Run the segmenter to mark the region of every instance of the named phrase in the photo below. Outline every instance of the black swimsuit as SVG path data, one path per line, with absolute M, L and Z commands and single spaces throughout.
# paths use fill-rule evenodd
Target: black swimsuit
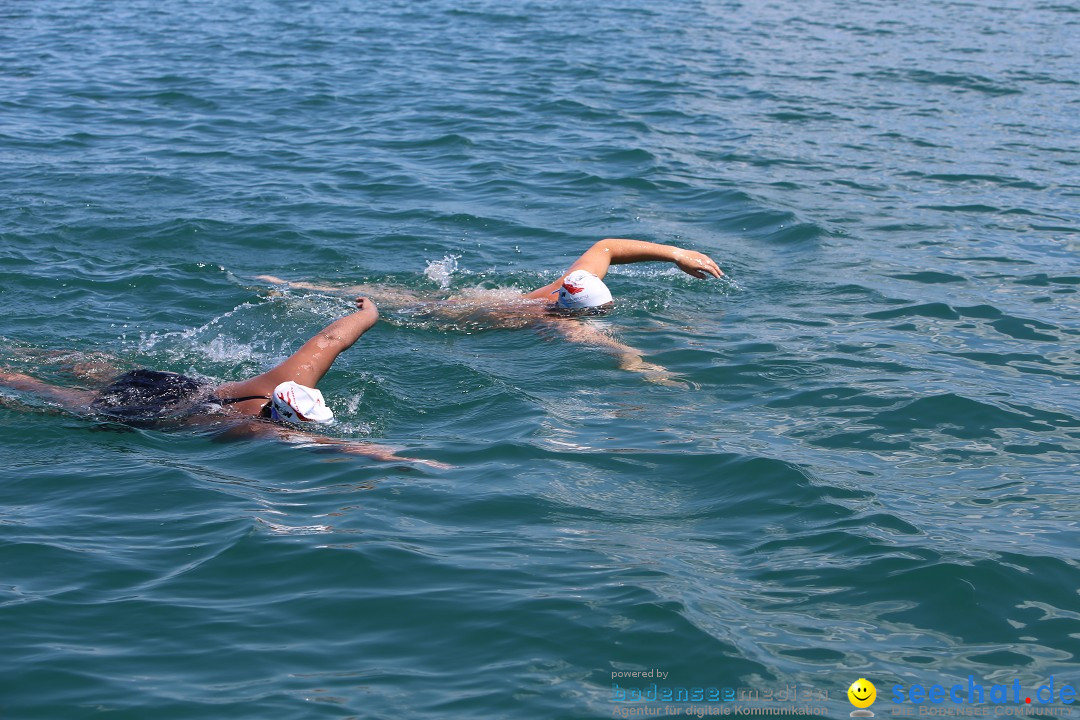
M 268 396 L 260 395 L 248 396 L 233 398 L 221 398 L 211 395 L 211 401 L 221 405 L 226 405 L 258 399 L 264 400 L 269 400 Z
M 124 374 L 102 390 L 99 396 L 89 405 L 92 411 L 107 418 L 130 424 L 151 424 L 200 412 L 211 412 L 214 405 L 227 405 L 255 399 L 267 400 L 266 396 L 251 396 L 235 398 L 219 398 L 212 393 L 209 385 L 196 379 L 176 373 L 144 369 L 137 369 Z
M 248 396 L 233 398 L 220 398 L 212 395 L 210 399 L 220 405 L 226 405 L 258 399 L 260 400 L 269 401 L 267 396 L 260 395 Z M 260 411 L 258 417 L 271 418 L 271 403 L 267 402 Z

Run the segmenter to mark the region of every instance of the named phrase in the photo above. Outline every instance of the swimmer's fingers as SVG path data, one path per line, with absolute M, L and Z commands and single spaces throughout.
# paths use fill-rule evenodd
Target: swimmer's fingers
M 686 390 L 700 390 L 700 385 L 691 381 L 680 379 L 673 375 L 657 376 L 652 376 L 646 375 L 646 381 L 659 385 L 667 387 L 675 387 Z
M 377 318 L 378 314 L 378 309 L 374 301 L 367 297 L 363 296 L 357 296 L 354 300 L 354 302 L 358 312 L 374 314 Z
M 661 366 L 650 363 L 646 363 L 637 371 L 642 373 L 646 381 L 654 384 L 672 387 L 687 387 L 684 383 L 676 379 L 676 376 L 667 369 Z
M 709 276 L 719 278 L 724 275 L 715 261 L 705 254 L 688 250 L 680 250 L 674 258 L 677 266 L 684 272 L 700 279 L 704 279 Z
M 620 368 L 629 371 L 640 373 L 647 382 L 668 387 L 677 387 L 685 389 L 700 389 L 696 384 L 681 378 L 663 366 L 645 361 L 639 356 L 629 354 L 622 357 L 620 363 Z
M 619 366 L 621 369 L 633 372 L 637 372 L 645 375 L 647 379 L 657 379 L 670 377 L 671 373 L 663 366 L 645 361 L 640 355 L 630 353 L 626 353 L 620 357 Z
M 651 366 L 648 370 L 644 371 L 644 379 L 648 382 L 667 387 L 675 387 L 687 390 L 699 390 L 701 386 L 676 375 L 665 368 L 658 366 Z

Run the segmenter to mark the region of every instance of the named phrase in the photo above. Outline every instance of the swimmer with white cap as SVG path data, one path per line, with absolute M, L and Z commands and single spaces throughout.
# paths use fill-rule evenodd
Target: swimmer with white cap
M 702 253 L 673 246 L 631 239 L 610 238 L 599 241 L 583 254 L 555 281 L 543 287 L 525 294 L 523 298 L 543 300 L 558 308 L 574 310 L 609 307 L 613 300 L 610 290 L 603 281 L 610 265 L 657 261 L 673 263 L 684 272 L 699 279 L 723 277 L 723 272 L 710 257 Z M 259 275 L 256 279 L 300 289 L 341 293 L 366 292 L 372 294 L 390 289 L 370 286 L 338 287 L 313 283 L 288 281 L 272 275 Z M 395 288 L 392 294 L 405 303 L 425 300 L 414 294 Z
M 723 277 L 723 273 L 715 261 L 705 254 L 675 246 L 630 239 L 608 238 L 597 242 L 584 253 L 555 281 L 523 295 L 522 299 L 544 302 L 515 308 L 509 314 L 519 321 L 522 314 L 533 312 L 538 320 L 556 315 L 576 315 L 602 312 L 613 305 L 613 295 L 603 280 L 611 265 L 647 262 L 671 262 L 684 272 L 699 279 Z M 671 376 L 663 367 L 643 361 L 640 351 L 616 341 L 606 333 L 586 323 L 558 323 L 558 329 L 570 340 L 600 347 L 616 354 L 621 368 L 643 373 L 651 380 L 667 384 Z M 273 276 L 263 275 L 259 279 L 300 289 L 335 292 L 381 292 L 378 287 L 360 286 L 342 288 L 303 282 L 289 282 Z M 476 305 L 476 297 L 464 299 L 454 298 L 439 301 L 436 305 L 451 313 L 455 305 Z M 426 299 L 410 295 L 408 301 L 422 303 Z M 395 295 L 401 296 L 402 290 L 394 289 Z
M 558 308 L 569 310 L 583 310 L 605 308 L 613 305 L 613 299 L 610 291 L 606 284 L 596 275 L 586 270 L 579 269 L 567 274 L 563 279 L 560 288 L 551 294 L 558 294 L 555 303 Z
M 444 468 L 441 463 L 398 456 L 391 449 L 375 444 L 328 437 L 306 429 L 332 423 L 335 416 L 316 387 L 340 353 L 352 346 L 379 318 L 375 304 L 367 297 L 356 297 L 356 311 L 337 320 L 319 332 L 288 358 L 269 371 L 244 381 L 227 383 L 215 387 L 197 379 L 176 373 L 146 369 L 133 370 L 117 377 L 108 386 L 96 391 L 56 386 L 25 374 L 0 370 L 0 385 L 36 393 L 76 413 L 141 427 L 156 427 L 168 425 L 202 425 L 222 422 L 222 413 L 262 419 L 228 428 L 225 434 L 233 436 L 265 436 L 304 446 L 332 446 L 344 452 L 365 455 L 385 461 L 412 461 Z
M 613 302 L 611 293 L 603 281 L 610 265 L 657 261 L 672 262 L 684 272 L 700 279 L 708 277 L 720 278 L 723 274 L 715 262 L 705 254 L 672 246 L 637 240 L 613 238 L 599 241 L 577 259 L 561 277 L 548 285 L 526 294 L 525 298 L 549 300 L 552 295 L 557 294 L 556 307 L 572 309 L 602 308 Z
M 602 312 L 614 304 L 612 295 L 604 280 L 610 265 L 659 261 L 672 263 L 685 273 L 700 279 L 723 277 L 723 272 L 710 257 L 702 253 L 673 246 L 631 239 L 611 238 L 599 241 L 579 257 L 559 279 L 524 296 L 528 299 L 549 301 L 553 295 L 557 296 L 554 304 L 557 310 L 573 314 Z M 621 369 L 642 373 L 651 382 L 668 385 L 683 385 L 664 367 L 644 360 L 640 351 L 617 340 L 607 333 L 587 323 L 560 323 L 557 327 L 568 340 L 602 348 L 614 354 Z
M 224 384 L 214 389 L 212 398 L 236 413 L 302 425 L 332 423 L 334 418 L 333 412 L 327 406 L 321 392 L 315 388 L 339 354 L 353 345 L 378 319 L 378 310 L 370 299 L 358 296 L 355 300 L 356 311 L 339 319 L 319 332 L 288 358 L 269 371 L 244 381 Z

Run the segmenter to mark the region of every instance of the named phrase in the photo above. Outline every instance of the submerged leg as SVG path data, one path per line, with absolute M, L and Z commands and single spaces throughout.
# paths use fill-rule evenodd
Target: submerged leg
M 380 302 L 395 306 L 412 304 L 425 301 L 424 297 L 411 290 L 385 285 L 366 285 L 336 286 L 319 284 L 300 281 L 291 281 L 270 275 L 258 275 L 255 279 L 286 286 L 291 288 L 351 296 L 362 295 L 372 297 Z

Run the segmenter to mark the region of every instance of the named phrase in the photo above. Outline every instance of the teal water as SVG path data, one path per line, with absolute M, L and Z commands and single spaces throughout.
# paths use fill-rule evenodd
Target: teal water
M 322 283 L 369 283 L 426 294 L 542 286 L 599 237 L 632 237 L 686 246 L 713 255 L 730 281 L 700 282 L 662 265 L 616 267 L 608 280 L 620 304 L 604 325 L 685 381 L 670 388 L 618 369 L 611 357 L 534 328 L 498 329 L 478 320 L 438 320 L 379 298 L 384 320 L 337 362 L 322 385 L 341 421 L 328 434 L 373 440 L 455 468 L 386 463 L 262 442 L 224 443 L 207 434 L 127 430 L 64 414 L 28 394 L 0 390 L 0 676 L 0 718 L 612 718 L 612 673 L 660 668 L 674 687 L 819 688 L 830 717 L 847 716 L 846 687 L 861 676 L 877 684 L 880 717 L 895 684 L 1080 682 L 1080 566 L 1075 489 L 1080 433 L 1079 211 L 1080 11 L 1070 2 L 927 3 L 553 2 L 87 2 L 43 0 L 0 4 L 0 366 L 75 385 L 71 365 L 105 359 L 231 381 L 267 368 L 348 307 L 342 298 L 255 281 L 263 273 Z

